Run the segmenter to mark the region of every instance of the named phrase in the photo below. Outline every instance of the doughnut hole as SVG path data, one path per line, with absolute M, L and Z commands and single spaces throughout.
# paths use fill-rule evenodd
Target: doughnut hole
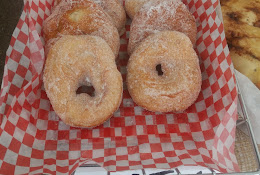
M 96 95 L 96 90 L 89 77 L 83 76 L 80 80 L 76 91 L 76 95 L 85 94 L 90 96 L 91 97 L 95 97 Z
M 163 74 L 162 65 L 161 64 L 157 64 L 156 67 L 156 69 L 158 76 L 162 76 Z
M 77 95 L 82 94 L 86 94 L 90 96 L 91 97 L 95 97 L 96 93 L 95 95 L 95 89 L 93 85 L 92 84 L 92 83 L 88 77 L 87 78 L 83 77 L 79 82 L 78 89 L 77 87 L 76 93 Z
M 91 97 L 95 97 L 95 88 L 92 86 L 83 85 L 79 86 L 79 87 L 76 92 L 76 94 L 86 93 L 87 94 Z

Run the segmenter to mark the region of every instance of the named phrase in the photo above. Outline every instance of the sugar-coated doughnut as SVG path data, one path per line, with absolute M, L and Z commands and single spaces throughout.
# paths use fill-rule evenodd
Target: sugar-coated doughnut
M 114 24 L 118 30 L 119 34 L 122 35 L 125 31 L 126 16 L 124 8 L 121 3 L 117 0 L 91 0 L 101 6 L 106 13 L 111 17 Z M 61 2 L 61 1 L 65 1 L 70 3 L 75 0 L 57 0 L 55 2 L 55 6 Z M 77 1 L 85 1 L 83 0 L 76 0 Z M 55 10 L 55 7 L 54 8 Z
M 195 46 L 197 30 L 195 20 L 193 16 L 182 2 L 181 0 L 150 0 L 149 2 L 145 3 L 135 16 L 132 22 L 130 29 L 130 34 L 128 47 L 128 51 L 129 55 L 133 52 L 134 48 L 144 39 L 151 34 L 155 33 L 159 31 L 168 30 L 173 30 L 181 32 L 185 34 L 190 38 L 191 41 Z
M 43 28 L 43 35 L 46 43 L 51 39 L 59 37 L 63 35 L 81 35 L 88 34 L 101 37 L 106 41 L 111 48 L 116 57 L 117 57 L 119 51 L 120 41 L 119 35 L 117 30 L 112 21 L 109 15 L 107 15 L 99 5 L 90 0 L 86 0 L 82 1 L 73 1 L 70 3 L 65 2 L 60 2 L 56 7 L 50 16 L 44 21 Z
M 125 0 L 118 0 L 122 6 L 123 5 L 124 5 L 123 1 Z
M 176 31 L 164 31 L 149 36 L 139 45 L 130 57 L 127 67 L 127 84 L 128 90 L 134 102 L 138 105 L 150 111 L 159 112 L 174 112 L 183 111 L 193 104 L 197 98 L 201 88 L 201 82 L 202 82 L 198 56 L 197 56 L 192 44 L 188 37 L 184 34 Z
M 66 35 L 62 37 L 51 47 L 47 57 L 43 78 L 45 90 L 56 114 L 67 124 L 76 127 L 87 127 L 89 128 L 97 126 L 109 119 L 118 108 L 121 102 L 123 86 L 121 74 L 117 69 L 114 58 L 114 55 L 111 49 L 103 39 L 99 37 L 87 35 L 77 36 Z M 90 94 L 82 92 L 83 93 L 78 93 L 79 88 L 90 87 L 92 85 L 94 89 L 94 93 Z
M 145 3 L 149 1 L 150 0 L 125 0 L 125 8 L 128 15 L 132 20 L 135 15 L 140 9 L 144 4 Z
M 58 37 L 50 39 L 51 40 L 47 40 L 49 41 L 45 43 L 45 55 L 48 55 L 48 53 L 51 48 L 61 37 L 62 36 L 58 36 Z
M 101 4 L 100 5 L 108 15 L 110 15 L 114 23 L 117 28 L 120 35 L 124 34 L 125 31 L 126 15 L 124 8 L 118 0 L 92 0 L 95 2 L 99 4 Z

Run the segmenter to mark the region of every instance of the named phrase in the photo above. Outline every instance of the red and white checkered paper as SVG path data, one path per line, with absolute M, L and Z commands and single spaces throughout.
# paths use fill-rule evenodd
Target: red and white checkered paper
M 37 174 L 41 173 L 54 174 L 66 174 L 71 173 L 80 165 L 87 161 L 92 160 L 110 171 L 116 171 L 147 168 L 171 168 L 183 165 L 199 165 L 209 167 L 224 172 L 239 171 L 234 152 L 235 130 L 237 115 L 237 93 L 233 69 L 225 36 L 222 23 L 216 14 L 215 10 L 218 5 L 218 0 L 183 0 L 196 19 L 198 29 L 196 50 L 199 56 L 203 79 L 202 90 L 195 104 L 183 113 L 155 113 L 144 110 L 133 102 L 126 88 L 124 88 L 123 100 L 119 109 L 109 121 L 94 129 L 82 129 L 70 127 L 64 124 L 54 112 L 43 88 L 42 75 L 45 58 L 41 34 L 42 22 L 48 17 L 54 0 L 25 0 L 24 10 L 13 34 L 7 54 L 0 97 L 0 112 L 2 120 L 0 131 L 0 174 Z M 130 21 L 127 22 L 126 33 L 122 37 L 118 64 L 124 80 L 126 76 L 126 68 L 128 57 L 126 51 L 129 33 Z

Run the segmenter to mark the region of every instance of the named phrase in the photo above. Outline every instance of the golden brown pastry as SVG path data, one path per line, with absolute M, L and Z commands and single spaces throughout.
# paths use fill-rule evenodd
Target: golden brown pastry
M 118 30 L 119 34 L 122 35 L 125 31 L 126 16 L 124 8 L 121 3 L 117 0 L 91 0 L 101 6 L 105 12 L 109 15 L 114 23 L 114 24 Z M 55 2 L 55 6 L 59 4 L 61 1 L 65 1 L 69 3 L 70 3 L 75 0 L 57 0 Z M 77 0 L 75 1 L 85 1 L 83 0 Z M 55 10 L 55 7 L 54 8 Z
M 224 23 L 224 27 L 228 44 L 229 45 L 231 58 L 236 69 L 248 77 L 254 84 L 260 88 L 260 0 L 221 0 L 221 3 Z
M 123 86 L 121 74 L 117 69 L 114 59 L 114 55 L 111 49 L 108 45 L 102 38 L 88 35 L 74 36 L 67 35 L 62 37 L 51 47 L 47 57 L 43 79 L 46 92 L 56 114 L 68 125 L 78 127 L 86 127 L 90 128 L 101 124 L 108 120 L 118 108 L 121 102 Z M 90 90 L 88 88 L 93 88 L 94 92 Z
M 187 35 L 190 39 L 194 45 L 196 41 L 197 29 L 194 17 L 193 16 L 182 2 L 181 0 L 150 0 L 149 2 L 145 3 L 135 16 L 132 22 L 130 29 L 130 34 L 128 46 L 128 54 L 130 55 L 134 50 L 137 45 L 144 39 L 151 34 L 161 31 L 168 30 L 175 30 L 183 33 Z
M 151 0 L 125 0 L 125 8 L 128 15 L 131 19 L 133 19 L 135 15 L 141 8 L 144 4 L 145 3 Z
M 107 15 L 99 5 L 90 0 L 85 0 L 81 2 L 77 1 L 74 1 L 70 3 L 64 2 L 59 3 L 50 16 L 44 21 L 43 28 L 43 34 L 45 41 L 48 46 L 48 41 L 54 38 L 58 38 L 63 35 L 85 35 L 87 34 L 101 37 L 106 41 L 111 48 L 116 58 L 119 52 L 120 40 L 119 35 L 117 30 L 113 23 L 110 19 L 109 15 Z
M 144 108 L 150 111 L 159 112 L 174 112 L 183 111 L 195 102 L 201 89 L 201 74 L 198 57 L 189 38 L 185 34 L 175 31 L 163 31 L 149 36 L 139 45 L 130 57 L 127 67 L 127 86 L 130 94 L 135 103 Z

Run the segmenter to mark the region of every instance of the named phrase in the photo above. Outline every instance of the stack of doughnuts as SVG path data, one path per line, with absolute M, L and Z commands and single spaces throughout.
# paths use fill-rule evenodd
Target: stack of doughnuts
M 123 7 L 118 0 L 91 0 L 95 3 L 101 6 L 104 11 L 111 17 L 112 21 L 118 30 L 120 37 L 125 31 L 126 15 Z M 72 0 L 56 0 L 54 3 L 54 8 L 63 1 L 70 2 L 72 2 Z
M 195 45 L 197 32 L 195 20 L 184 4 L 179 0 L 126 0 L 126 9 L 128 13 L 133 19 L 130 29 L 130 34 L 128 48 L 128 52 L 130 56 L 127 68 L 127 84 L 128 90 L 133 100 L 140 106 L 150 111 L 159 112 L 180 112 L 185 110 L 195 102 L 201 89 L 201 74 L 198 57 L 193 47 Z M 127 9 L 131 1 L 131 9 L 139 9 L 138 11 Z M 136 8 L 132 5 L 136 3 Z M 128 12 L 135 11 L 131 13 Z
M 46 63 L 43 78 L 45 90 L 55 112 L 66 124 L 76 127 L 84 127 L 91 128 L 100 125 L 110 118 L 120 105 L 122 98 L 123 86 L 122 77 L 117 68 L 115 61 L 118 55 L 120 44 L 119 37 L 124 31 L 126 16 L 120 0 L 56 0 L 51 14 L 45 21 L 43 27 L 43 34 L 45 42 Z M 197 31 L 194 17 L 180 0 L 125 0 L 127 14 L 133 19 L 131 24 L 128 51 L 130 56 L 127 67 L 127 86 L 132 99 L 140 106 L 150 111 L 161 112 L 182 112 L 195 102 L 201 89 L 201 74 L 198 57 L 193 48 L 195 44 Z
M 122 99 L 123 86 L 122 77 L 116 66 L 115 60 L 118 54 L 120 44 L 119 33 L 124 32 L 124 28 L 126 17 L 124 9 L 118 0 L 57 0 L 51 14 L 45 21 L 43 27 L 43 35 L 45 40 L 45 44 L 46 61 L 43 78 L 45 90 L 55 112 L 65 123 L 71 126 L 92 128 L 101 124 L 108 120 L 118 108 Z
M 52 11 L 52 13 L 45 21 L 43 27 L 43 34 L 46 44 L 46 49 L 47 53 L 49 49 L 61 36 L 66 35 L 83 35 L 90 34 L 88 35 L 98 36 L 104 39 L 108 43 L 117 58 L 120 44 L 119 31 L 120 33 L 124 32 L 126 17 L 124 10 L 121 4 L 116 0 L 75 0 L 58 0 Z M 112 10 L 106 7 L 108 6 L 114 10 Z M 104 8 L 101 7 L 104 6 Z
M 193 16 L 182 2 L 181 0 L 150 0 L 145 3 L 142 7 L 135 15 L 132 22 L 130 29 L 130 34 L 128 48 L 128 52 L 130 56 L 138 44 L 142 41 L 148 36 L 152 34 L 160 31 L 169 30 L 182 32 L 188 36 L 193 44 L 195 46 L 197 30 L 195 20 Z

